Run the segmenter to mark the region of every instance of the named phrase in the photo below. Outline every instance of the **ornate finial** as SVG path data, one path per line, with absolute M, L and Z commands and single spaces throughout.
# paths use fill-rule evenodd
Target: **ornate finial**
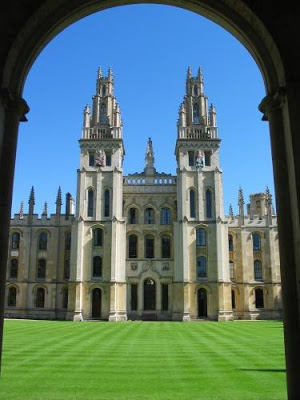
M 34 187 L 32 186 L 30 193 L 28 204 L 36 205 L 35 204 L 35 198 Z
M 112 81 L 113 77 L 113 71 L 112 67 L 109 67 L 108 72 L 108 79 L 109 77 Z
M 268 187 L 267 185 L 266 187 L 265 195 L 267 206 L 268 206 L 272 204 L 272 196 Z
M 203 73 L 201 67 L 199 67 L 198 70 L 198 78 L 201 82 L 203 79 Z
M 234 216 L 232 204 L 230 204 L 229 207 L 229 214 L 232 221 L 234 218 Z
M 151 138 L 149 136 L 147 144 L 145 160 L 146 164 L 146 166 L 150 166 L 152 167 L 154 163 L 154 154 L 152 142 Z
M 186 111 L 185 107 L 185 103 L 183 102 L 182 102 L 179 108 L 179 112 L 181 112 L 185 113 Z
M 187 78 L 191 78 L 192 76 L 192 72 L 190 66 L 188 66 L 187 73 Z
M 61 191 L 61 187 L 59 186 L 58 190 L 55 204 L 58 206 L 61 206 L 62 204 L 62 198 Z
M 33 215 L 34 211 L 35 199 L 34 187 L 32 186 L 30 193 L 28 204 L 29 204 L 29 210 L 28 214 Z
M 243 191 L 241 187 L 239 187 L 238 196 L 238 205 L 240 205 L 241 206 L 245 204 L 244 199 Z
M 48 212 L 48 203 L 46 202 L 44 203 L 44 207 L 43 211 L 42 216 L 46 216 L 47 218 Z
M 101 66 L 99 66 L 97 75 L 98 77 L 99 80 L 102 76 L 102 71 Z
M 24 218 L 24 205 L 23 200 L 20 205 L 20 207 L 19 218 L 22 219 Z
M 90 108 L 89 104 L 86 104 L 85 108 L 84 109 L 84 113 L 90 114 Z

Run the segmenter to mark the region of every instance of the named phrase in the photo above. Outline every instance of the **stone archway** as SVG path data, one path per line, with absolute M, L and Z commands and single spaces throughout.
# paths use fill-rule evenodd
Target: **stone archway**
M 285 337 L 289 394 L 289 398 L 299 398 L 298 375 L 300 368 L 300 291 L 298 282 L 300 274 L 300 238 L 299 215 L 300 191 L 300 164 L 299 160 L 300 148 L 299 138 L 300 122 L 299 112 L 300 104 L 300 63 L 297 51 L 300 38 L 298 27 L 299 6 L 288 2 L 284 5 L 268 5 L 267 1 L 255 2 L 247 0 L 229 0 L 225 1 L 209 0 L 169 0 L 161 3 L 182 7 L 200 14 L 219 24 L 234 35 L 245 45 L 256 61 L 264 79 L 267 94 L 260 106 L 265 119 L 269 119 L 277 205 L 281 260 L 285 329 Z M 10 17 L 3 21 L 8 33 L 1 50 L 0 155 L 0 180 L 1 184 L 0 207 L 0 257 L 2 293 L 4 287 L 13 178 L 18 127 L 19 121 L 24 121 L 28 106 L 22 98 L 22 92 L 26 76 L 35 59 L 48 42 L 63 29 L 77 20 L 92 13 L 113 6 L 137 3 L 133 0 L 105 0 L 101 2 L 93 0 L 77 0 L 73 2 L 62 0 L 56 2 L 36 1 L 32 6 L 22 9 L 16 1 L 14 8 L 12 3 Z M 3 323 L 3 307 L 4 297 L 2 294 L 0 307 L 1 311 L 1 328 Z M 148 4 L 156 1 L 148 0 Z M 3 20 L 7 16 L 3 12 Z

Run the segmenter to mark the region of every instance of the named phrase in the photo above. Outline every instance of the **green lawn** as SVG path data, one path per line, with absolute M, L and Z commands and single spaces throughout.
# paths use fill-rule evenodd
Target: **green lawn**
M 160 322 L 128 322 L 124 323 L 88 322 L 65 322 L 6 320 L 5 326 L 3 366 L 0 388 L 0 400 L 79 400 L 130 399 L 138 400 L 155 399 L 190 400 L 194 399 L 227 400 L 277 400 L 286 399 L 285 370 L 282 322 L 232 322 L 226 323 L 206 322 L 194 323 Z

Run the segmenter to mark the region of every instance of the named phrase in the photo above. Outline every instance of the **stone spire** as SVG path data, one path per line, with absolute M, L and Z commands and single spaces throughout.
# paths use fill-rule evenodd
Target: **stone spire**
M 230 204 L 229 207 L 229 215 L 231 220 L 234 220 L 234 216 L 232 204 Z
M 190 66 L 188 66 L 187 73 L 187 79 L 190 79 L 192 76 L 192 72 Z
M 34 213 L 35 198 L 34 187 L 32 186 L 30 193 L 28 204 L 29 204 L 29 209 L 28 213 L 29 215 L 33 215 Z
M 238 193 L 238 198 L 239 216 L 239 223 L 240 225 L 244 225 L 244 203 L 245 205 L 243 191 L 241 187 L 240 186 Z
M 42 216 L 46 216 L 47 218 L 48 212 L 48 205 L 47 201 L 45 201 L 43 210 L 42 215 Z
M 265 197 L 265 201 L 267 212 L 266 218 L 267 222 L 268 225 L 272 225 L 272 196 L 268 187 L 269 186 L 266 186 Z
M 61 187 L 59 186 L 56 199 L 56 213 L 57 215 L 61 214 L 62 198 L 61 191 Z
M 113 71 L 112 67 L 109 67 L 108 72 L 108 79 L 109 81 L 113 81 Z
M 154 167 L 154 154 L 152 142 L 151 138 L 149 138 L 147 144 L 145 159 L 146 166 L 144 172 L 145 170 L 145 174 L 152 175 L 156 172 L 155 168 Z
M 103 75 L 102 74 L 102 70 L 101 66 L 99 66 L 97 74 L 97 79 L 100 79 Z
M 20 205 L 19 219 L 23 219 L 24 217 L 24 205 L 23 200 Z

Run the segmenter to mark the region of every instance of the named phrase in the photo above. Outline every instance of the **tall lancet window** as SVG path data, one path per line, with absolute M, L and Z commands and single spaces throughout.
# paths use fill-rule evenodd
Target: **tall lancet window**
M 102 96 L 105 97 L 106 95 L 106 87 L 107 86 L 103 85 L 102 90 Z
M 93 217 L 94 200 L 94 193 L 92 189 L 91 188 L 88 192 L 88 203 L 87 216 L 89 217 Z
M 99 121 L 101 125 L 106 124 L 107 120 L 106 109 L 106 105 L 103 103 L 102 102 L 100 109 L 100 121 Z
M 199 124 L 200 122 L 199 108 L 198 104 L 195 103 L 193 106 L 193 123 L 195 124 Z
M 196 198 L 195 191 L 191 189 L 189 194 L 190 206 L 190 218 L 195 218 L 196 216 Z
M 104 217 L 109 217 L 110 215 L 110 192 L 107 188 L 104 193 Z
M 212 191 L 209 189 L 207 189 L 206 192 L 206 217 L 208 218 L 212 218 Z

